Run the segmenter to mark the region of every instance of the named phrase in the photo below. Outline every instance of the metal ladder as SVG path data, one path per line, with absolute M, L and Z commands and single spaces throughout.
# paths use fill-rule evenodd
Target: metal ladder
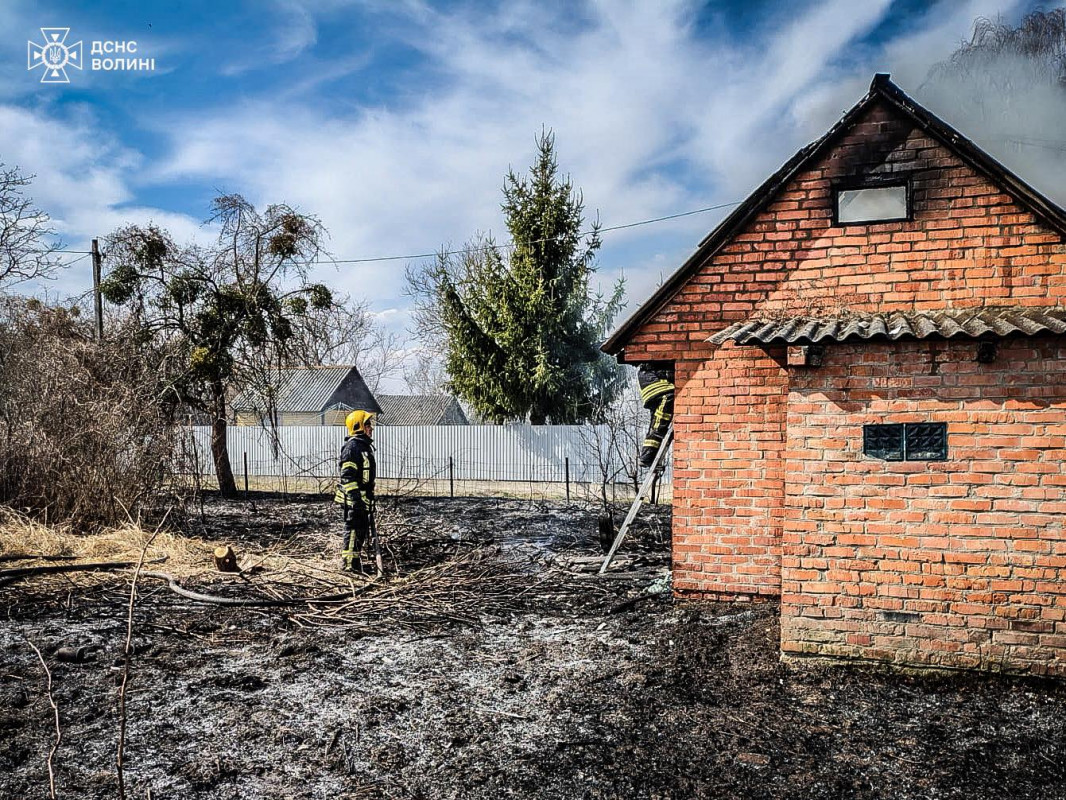
M 645 497 L 649 490 L 661 473 L 659 465 L 672 439 L 673 430 L 672 423 L 662 441 L 650 468 L 608 553 L 598 573 L 600 575 L 604 574 L 607 570 L 625 536 L 628 529 L 638 513 L 640 507 L 645 501 Z

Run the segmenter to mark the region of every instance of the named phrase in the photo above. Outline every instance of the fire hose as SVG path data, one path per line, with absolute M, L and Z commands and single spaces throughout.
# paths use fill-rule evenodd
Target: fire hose
M 280 607 L 347 600 L 362 593 L 358 590 L 351 590 L 335 594 L 282 599 L 232 598 L 196 592 L 181 586 L 177 577 L 169 573 L 158 571 L 141 571 L 140 576 L 164 580 L 171 591 L 183 597 L 200 602 L 233 607 Z M 0 585 L 25 577 L 34 575 L 81 571 L 96 571 L 118 569 L 137 566 L 134 562 L 100 562 L 87 564 L 73 565 L 41 566 L 0 570 Z M 167 559 L 159 558 L 145 563 L 159 563 Z M 366 590 L 375 583 L 371 581 L 362 590 Z
M 169 573 L 154 571 L 144 571 L 139 574 L 144 577 L 155 578 L 167 581 L 168 588 L 175 593 L 183 597 L 201 602 L 225 606 L 254 607 L 280 607 L 322 602 L 336 602 L 349 599 L 359 593 L 353 590 L 335 594 L 310 597 L 302 597 L 282 599 L 230 598 L 196 592 L 181 586 L 176 577 Z

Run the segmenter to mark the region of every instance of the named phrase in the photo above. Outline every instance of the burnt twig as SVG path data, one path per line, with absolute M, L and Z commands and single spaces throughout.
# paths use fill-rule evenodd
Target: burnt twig
M 48 700 L 54 712 L 55 719 L 56 739 L 49 753 L 47 761 L 50 795 L 51 800 L 56 800 L 56 791 L 54 769 L 54 758 L 62 739 L 62 733 L 58 708 L 52 693 L 52 675 L 41 652 L 28 638 L 27 642 L 36 654 L 46 675 L 46 691 Z
M 116 753 L 116 764 L 119 795 L 119 800 L 125 800 L 125 790 L 123 760 L 127 722 L 126 707 L 126 691 L 129 675 L 129 667 L 132 650 L 133 621 L 138 579 L 145 562 L 145 557 L 148 549 L 163 527 L 170 512 L 169 508 L 153 533 L 144 543 L 132 578 L 129 598 L 127 624 L 127 632 L 123 654 L 123 669 L 122 680 L 119 691 L 119 734 Z

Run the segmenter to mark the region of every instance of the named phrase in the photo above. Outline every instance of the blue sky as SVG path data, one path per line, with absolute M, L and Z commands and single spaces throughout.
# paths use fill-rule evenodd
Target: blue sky
M 0 159 L 37 175 L 32 192 L 74 250 L 126 222 L 154 220 L 182 238 L 211 236 L 201 224 L 217 191 L 240 192 L 257 205 L 284 201 L 321 218 L 331 234 L 330 251 L 340 260 L 427 252 L 466 241 L 478 230 L 502 235 L 500 188 L 509 165 L 523 170 L 532 158 L 534 135 L 544 126 L 554 129 L 561 166 L 583 190 L 587 211 L 609 227 L 739 200 L 802 145 L 819 135 L 864 94 L 875 71 L 888 71 L 904 90 L 918 94 L 928 70 L 968 37 L 975 17 L 1001 15 L 1012 22 L 1039 4 L 1022 0 L 845 0 L 714 2 L 469 2 L 260 0 L 256 2 L 9 2 L 0 9 L 3 41 L 0 51 Z M 598 272 L 604 286 L 624 272 L 633 309 L 681 262 L 727 210 L 605 234 Z M 44 85 L 26 66 L 27 41 L 41 41 L 40 27 L 70 27 L 69 42 L 101 40 L 136 40 L 140 57 L 156 60 L 153 72 L 70 71 L 70 85 Z M 318 267 L 318 278 L 340 290 L 368 299 L 385 324 L 401 330 L 408 326 L 402 261 Z M 89 285 L 88 261 L 82 261 L 49 288 L 54 294 L 78 293 Z

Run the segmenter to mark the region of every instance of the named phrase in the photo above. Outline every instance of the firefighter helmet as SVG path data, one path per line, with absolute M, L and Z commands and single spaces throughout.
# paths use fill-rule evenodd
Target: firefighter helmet
M 366 426 L 373 424 L 375 416 L 373 412 L 362 410 L 354 410 L 346 416 L 345 424 L 349 435 L 354 435 L 362 433 L 367 433 Z

